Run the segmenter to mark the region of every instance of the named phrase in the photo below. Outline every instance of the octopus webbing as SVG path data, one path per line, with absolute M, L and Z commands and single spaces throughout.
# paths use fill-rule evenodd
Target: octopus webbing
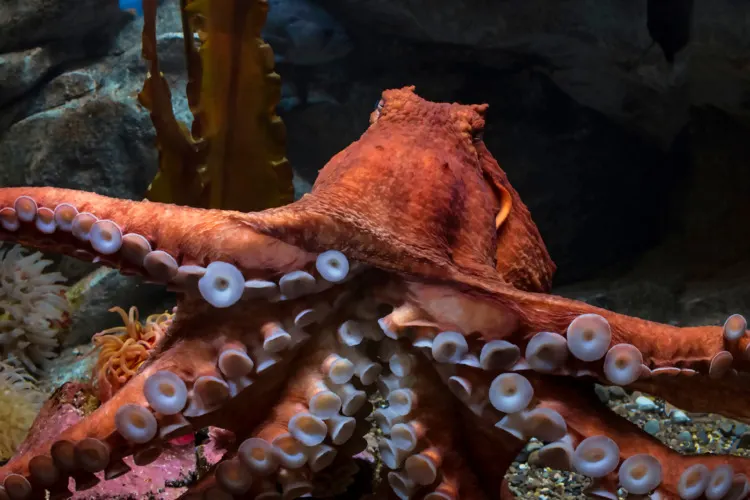
M 741 315 L 731 315 L 723 326 L 677 327 L 626 316 L 548 293 L 555 268 L 526 206 L 481 139 L 487 106 L 427 102 L 408 88 L 385 91 L 363 137 L 332 158 L 321 171 L 312 191 L 293 204 L 257 213 L 207 210 L 143 201 L 128 201 L 67 189 L 18 187 L 0 189 L 0 238 L 103 263 L 178 291 L 178 307 L 164 339 L 137 374 L 96 411 L 57 437 L 16 456 L 0 470 L 4 498 L 21 500 L 66 494 L 71 476 L 77 490 L 129 472 L 123 458 L 131 455 L 138 465 L 154 461 L 166 441 L 208 426 L 228 429 L 238 437 L 233 449 L 183 496 L 190 499 L 293 498 L 312 495 L 320 477 L 345 488 L 353 456 L 363 450 L 370 420 L 376 422 L 380 458 L 386 469 L 383 496 L 434 500 L 512 498 L 504 472 L 532 436 L 545 444 L 538 454 L 542 465 L 578 472 L 595 479 L 587 494 L 612 499 L 620 487 L 632 497 L 699 499 L 746 498 L 749 460 L 733 456 L 681 455 L 603 407 L 594 394 L 594 384 L 617 385 L 663 397 L 688 411 L 710 411 L 748 422 L 746 373 L 749 369 L 747 323 Z

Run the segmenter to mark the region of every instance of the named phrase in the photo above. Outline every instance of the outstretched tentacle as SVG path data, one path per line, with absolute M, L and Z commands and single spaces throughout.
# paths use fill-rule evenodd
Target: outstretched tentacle
M 634 318 L 604 310 L 573 300 L 512 290 L 495 280 L 493 296 L 475 295 L 476 290 L 462 292 L 448 286 L 410 282 L 403 284 L 407 300 L 383 320 L 394 338 L 408 339 L 414 345 L 431 349 L 437 334 L 452 330 L 461 342 L 462 353 L 455 362 L 480 366 L 496 374 L 502 370 L 529 371 L 597 380 L 602 383 L 637 388 L 653 394 L 665 396 L 682 387 L 693 386 L 703 391 L 679 391 L 675 403 L 686 410 L 718 412 L 733 418 L 750 420 L 750 412 L 745 404 L 748 388 L 742 381 L 750 367 L 746 351 L 750 338 L 745 332 L 745 320 L 733 315 L 724 327 L 677 327 Z
M 733 325 L 734 319 L 723 326 L 679 327 L 652 322 L 607 311 L 575 301 L 552 296 L 545 297 L 513 291 L 518 300 L 517 309 L 522 327 L 513 337 L 524 353 L 526 360 L 532 359 L 531 368 L 541 372 L 596 378 L 602 383 L 626 386 L 668 398 L 676 397 L 675 404 L 689 411 L 712 411 L 736 419 L 750 420 L 750 412 L 744 402 L 748 394 L 747 384 L 742 382 L 750 368 L 750 359 L 747 354 L 750 336 L 746 335 L 744 318 Z M 559 357 L 542 360 L 544 352 L 559 351 Z M 545 347 L 540 355 L 534 344 Z M 684 392 L 687 387 L 697 389 Z
M 52 458 L 52 468 L 61 473 L 87 472 L 92 473 L 103 471 L 113 464 L 117 464 L 122 457 L 149 448 L 151 444 L 159 442 L 158 432 L 165 427 L 163 417 L 150 408 L 144 390 L 147 379 L 168 367 L 173 370 L 179 369 L 184 378 L 191 378 L 214 363 L 204 345 L 204 350 L 197 349 L 177 366 L 173 358 L 164 357 L 147 366 L 111 399 L 81 421 L 67 429 L 52 442 L 39 443 L 24 453 L 14 457 L 1 471 L 3 478 L 10 473 L 28 476 L 31 461 L 40 456 Z M 181 378 L 177 378 L 168 390 L 176 391 L 185 386 Z M 195 342 L 206 344 L 202 341 L 193 341 L 193 345 L 185 344 L 186 348 L 196 348 Z M 158 426 L 157 417 L 163 424 Z M 174 355 L 179 355 L 179 351 L 173 351 Z M 126 432 L 127 437 L 117 430 Z
M 205 266 L 214 261 L 228 262 L 236 266 L 248 279 L 297 270 L 315 260 L 315 256 L 296 248 L 255 232 L 242 222 L 243 213 L 209 210 L 144 201 L 123 200 L 80 191 L 56 188 L 24 188 L 0 188 L 0 239 L 11 239 L 29 246 L 51 249 L 83 259 L 97 259 L 128 272 L 142 274 L 158 282 L 168 283 L 176 280 L 179 266 Z
M 88 227 L 85 236 L 90 242 L 93 235 L 100 248 L 136 248 L 145 241 L 136 237 L 126 239 L 117 223 L 118 216 L 124 225 L 133 222 L 133 234 L 170 242 L 166 245 L 185 265 L 180 266 L 174 256 L 161 250 L 154 250 L 140 255 L 142 265 L 167 281 L 182 283 L 197 281 L 210 291 L 211 279 L 219 279 L 232 284 L 230 297 L 209 297 L 209 292 L 198 286 L 206 298 L 216 304 L 233 303 L 242 295 L 257 292 L 256 283 L 244 282 L 249 277 L 245 270 L 263 269 L 266 277 L 274 266 L 287 267 L 309 263 L 313 255 L 253 231 L 236 216 L 209 211 L 180 210 L 170 215 L 171 206 L 110 199 L 63 190 L 29 191 L 34 197 L 24 197 L 22 188 L 7 188 L 0 193 L 0 203 L 8 203 L 13 198 L 13 208 L 3 208 L 7 231 L 10 217 L 15 217 L 16 233 L 23 242 L 25 234 L 42 235 L 35 227 L 26 227 L 39 218 L 39 208 L 56 208 L 62 199 L 72 198 L 84 210 L 95 210 L 103 217 L 114 219 L 115 224 L 95 223 L 88 219 L 75 226 Z M 662 369 L 721 373 L 727 371 L 733 359 L 739 369 L 747 368 L 745 349 L 750 341 L 746 336 L 726 338 L 722 329 L 702 327 L 680 329 L 616 314 L 566 299 L 522 292 L 507 286 L 496 276 L 488 276 L 477 284 L 477 290 L 467 290 L 465 302 L 472 302 L 470 297 L 479 290 L 491 288 L 491 302 L 485 301 L 485 307 L 498 309 L 501 324 L 484 324 L 495 331 L 479 331 L 486 339 L 503 338 L 515 330 L 514 344 L 526 345 L 539 332 L 565 333 L 575 317 L 586 314 L 597 314 L 608 320 L 612 345 L 623 344 L 633 346 L 641 355 L 643 364 L 650 370 Z M 277 221 L 280 225 L 284 220 L 296 220 L 293 214 L 280 209 L 253 217 L 259 220 Z M 207 230 L 214 231 L 224 228 L 237 236 L 218 238 L 188 238 Z M 172 224 L 156 227 L 153 214 L 160 211 L 165 212 L 162 216 L 182 218 Z M 213 262 L 206 268 L 194 260 L 209 256 L 235 261 L 238 267 L 223 261 Z M 318 247 L 326 235 L 312 235 L 308 232 L 304 247 Z M 605 362 L 600 359 L 579 368 L 602 374 Z M 473 282 L 473 275 L 455 275 L 455 281 Z M 64 235 L 70 242 L 75 242 L 79 233 L 72 228 L 71 233 Z M 468 270 L 481 274 L 489 273 L 493 270 L 474 267 Z M 238 262 L 237 255 L 253 255 L 242 262 Z M 414 259 L 414 270 L 420 271 L 419 259 Z M 456 297 L 463 295 L 451 288 L 448 293 Z M 428 306 L 434 303 L 429 295 L 423 302 Z M 133 247 L 124 246 L 123 240 L 133 242 Z M 315 278 L 310 274 L 310 286 L 314 286 Z M 520 328 L 514 329 L 514 319 L 520 323 Z M 368 259 L 360 250 L 357 255 Z M 287 259 L 283 264 L 277 259 Z M 300 282 L 302 276 L 293 278 Z

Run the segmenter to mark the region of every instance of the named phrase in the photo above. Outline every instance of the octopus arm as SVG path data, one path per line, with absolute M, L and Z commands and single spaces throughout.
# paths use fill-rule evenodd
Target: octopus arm
M 518 319 L 519 326 L 512 334 L 502 337 L 515 343 L 528 356 L 544 335 L 556 334 L 561 356 L 550 365 L 550 371 L 571 375 L 595 376 L 603 383 L 627 386 L 634 384 L 652 393 L 671 396 L 694 384 L 707 389 L 681 398 L 685 404 L 684 408 L 705 412 L 707 407 L 727 415 L 746 419 L 749 415 L 739 402 L 744 398 L 746 384 L 738 383 L 738 374 L 748 370 L 748 359 L 746 350 L 750 341 L 745 332 L 745 320 L 738 316 L 730 317 L 724 326 L 679 327 L 645 320 L 609 311 L 581 302 L 556 296 L 519 291 L 495 280 L 474 281 L 476 287 L 492 291 L 484 295 L 505 317 L 512 316 Z M 580 352 L 587 349 L 590 355 Z M 487 338 L 499 338 L 491 334 Z
M 300 268 L 315 258 L 299 249 L 255 232 L 241 221 L 244 213 L 202 209 L 152 202 L 117 199 L 86 192 L 65 189 L 40 187 L 36 188 L 4 188 L 0 190 L 0 218 L 3 222 L 0 228 L 0 239 L 14 240 L 25 245 L 71 255 L 83 260 L 98 260 L 127 273 L 144 275 L 155 282 L 170 283 L 178 287 L 185 276 L 178 269 L 182 266 L 203 266 L 214 261 L 230 262 L 244 272 L 247 279 L 256 278 L 260 269 L 284 272 Z M 33 223 L 24 224 L 24 216 Z
M 640 431 L 635 424 L 619 417 L 611 411 L 602 411 L 602 406 L 592 391 L 578 385 L 543 377 L 535 381 L 540 408 L 554 410 L 564 417 L 568 431 L 565 440 L 570 446 L 569 469 L 593 476 L 594 482 L 587 493 L 599 497 L 614 498 L 618 487 L 632 488 L 631 493 L 644 494 L 649 491 L 663 499 L 704 498 L 702 494 L 709 498 L 742 498 L 750 489 L 747 477 L 750 472 L 750 459 L 736 456 L 702 455 L 683 455 L 671 449 L 656 439 Z

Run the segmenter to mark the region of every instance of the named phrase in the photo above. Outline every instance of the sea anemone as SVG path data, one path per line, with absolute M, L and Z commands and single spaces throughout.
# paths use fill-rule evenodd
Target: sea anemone
M 43 272 L 52 261 L 42 259 L 42 253 L 38 252 L 28 255 L 23 247 L 16 245 L 8 250 L 0 250 L 0 347 L 3 360 L 11 357 L 19 359 L 31 372 L 37 373 L 44 361 L 55 357 L 59 342 L 60 331 L 66 326 L 69 318 L 69 304 L 65 296 L 67 287 L 61 283 L 65 281 L 64 276 L 57 272 Z
M 12 366 L 4 362 L 0 362 L 0 423 L 0 461 L 8 460 L 15 452 L 17 448 L 25 438 L 40 409 L 47 397 L 45 393 L 38 389 L 33 378 L 21 368 Z
M 95 368 L 95 376 L 98 387 L 99 399 L 103 402 L 109 399 L 135 374 L 137 370 L 149 357 L 152 351 L 164 337 L 165 333 L 172 321 L 173 315 L 166 312 L 148 316 L 143 326 L 138 319 L 138 312 L 136 307 L 131 307 L 128 315 L 121 307 L 112 307 L 109 312 L 117 312 L 123 319 L 125 325 L 105 330 L 96 334 L 92 339 L 95 345 L 101 348 Z

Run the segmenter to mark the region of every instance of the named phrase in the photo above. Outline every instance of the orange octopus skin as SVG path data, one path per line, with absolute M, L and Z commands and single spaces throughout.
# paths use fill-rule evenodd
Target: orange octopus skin
M 184 498 L 271 498 L 272 494 L 293 498 L 308 493 L 326 467 L 347 466 L 351 456 L 361 451 L 369 413 L 381 428 L 380 443 L 387 466 L 383 482 L 399 498 L 454 499 L 513 498 L 503 475 L 530 436 L 546 439 L 555 450 L 555 464 L 575 468 L 572 448 L 591 436 L 610 436 L 618 448 L 615 465 L 644 452 L 661 464 L 661 480 L 650 489 L 665 498 L 677 498 L 682 472 L 692 464 L 731 465 L 733 473 L 748 473 L 746 458 L 679 456 L 592 401 L 593 382 L 624 385 L 676 400 L 683 409 L 717 412 L 750 422 L 746 400 L 747 340 L 745 319 L 733 316 L 728 326 L 680 328 L 634 318 L 547 294 L 555 268 L 529 212 L 481 140 L 486 106 L 427 102 L 408 88 L 387 91 L 362 138 L 332 158 L 321 171 L 312 192 L 294 204 L 253 214 L 113 199 L 74 190 L 18 187 L 0 189 L 0 239 L 101 262 L 164 284 L 179 292 L 177 313 L 162 343 L 128 383 L 96 411 L 51 442 L 33 443 L 0 469 L 0 477 L 12 498 L 38 498 L 47 490 L 65 495 L 67 486 L 46 484 L 42 472 L 81 479 L 75 488 L 84 489 L 94 473 L 104 478 L 123 473 L 121 458 L 131 455 L 144 461 L 158 453 L 161 442 L 209 425 L 230 430 L 237 436 L 236 449 L 185 494 Z M 615 468 L 599 479 L 598 495 L 612 495 L 619 482 Z M 378 392 L 391 406 L 371 408 L 365 400 Z M 738 475 L 733 487 L 741 489 L 745 481 Z

